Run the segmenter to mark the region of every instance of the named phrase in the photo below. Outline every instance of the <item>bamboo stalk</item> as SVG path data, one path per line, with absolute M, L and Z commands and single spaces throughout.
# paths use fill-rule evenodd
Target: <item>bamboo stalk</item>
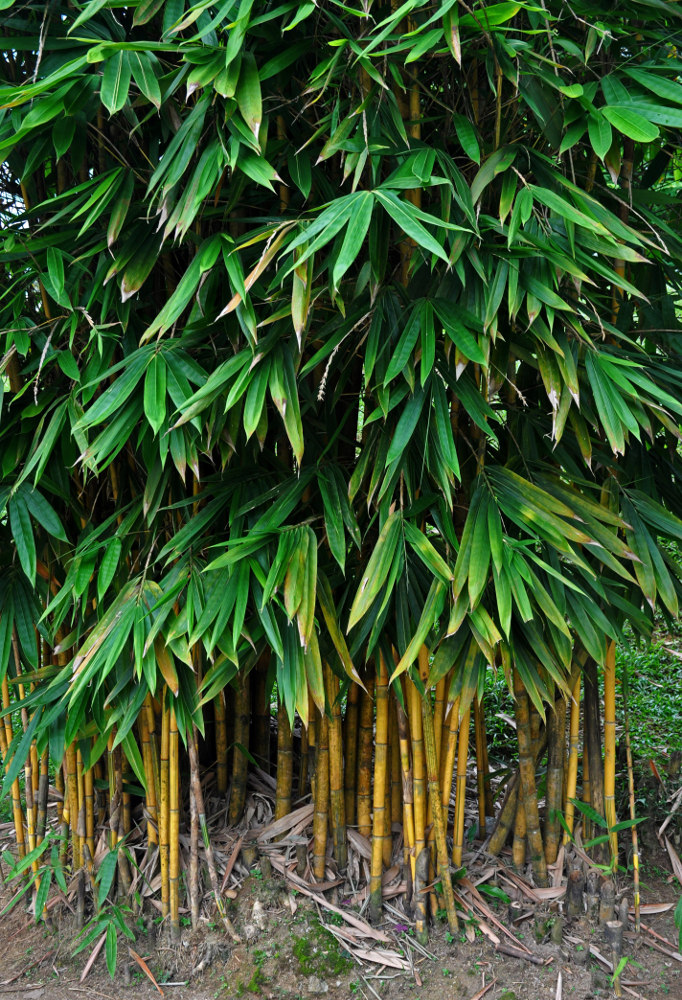
M 210 882 L 219 916 L 227 933 L 236 941 L 240 940 L 233 925 L 225 911 L 218 880 L 214 854 L 206 816 L 204 798 L 200 778 L 198 758 L 196 746 L 196 730 L 194 726 L 188 742 L 188 751 L 190 766 L 190 776 L 192 796 L 196 806 L 198 825 L 201 831 Z
M 572 690 L 570 718 L 568 772 L 566 792 L 566 800 L 564 806 L 565 822 L 568 829 L 564 832 L 563 843 L 566 844 L 573 832 L 573 828 L 575 812 L 574 800 L 577 792 L 577 781 L 579 757 L 580 717 L 580 698 L 582 677 L 579 673 Z
M 234 737 L 234 749 L 232 765 L 232 780 L 227 820 L 229 826 L 235 826 L 242 817 L 246 799 L 248 766 L 250 698 L 250 688 L 249 675 L 242 671 L 238 674 L 235 688 Z M 282 792 L 283 796 L 287 788 L 285 773 L 286 765 L 283 761 Z M 288 791 L 290 797 L 291 791 L 291 782 L 289 780 Z M 278 794 L 280 781 L 278 779 Z
M 518 744 L 519 748 L 520 787 L 519 804 L 525 811 L 528 845 L 536 885 L 543 887 L 547 885 L 547 870 L 539 818 L 535 780 L 535 755 L 532 744 L 530 722 L 529 699 L 518 671 L 514 668 L 514 689 Z
M 447 823 L 448 819 L 457 749 L 459 726 L 459 707 L 460 701 L 458 696 L 452 706 L 446 720 L 448 724 L 447 731 L 447 739 L 445 743 L 445 748 L 441 756 L 441 763 L 439 779 L 441 788 L 441 801 Z
M 547 864 L 553 864 L 556 860 L 561 837 L 560 815 L 562 800 L 566 721 L 566 704 L 562 696 L 555 701 L 554 708 L 548 715 L 548 752 L 546 786 L 545 851 Z
M 43 840 L 46 832 L 47 824 L 47 807 L 49 792 L 49 751 L 46 747 L 40 758 L 40 772 L 38 790 L 37 821 L 36 834 L 38 846 Z
M 169 849 L 170 825 L 169 821 L 170 769 L 170 713 L 167 701 L 167 689 L 165 685 L 162 700 L 162 719 L 160 761 L 159 837 L 159 851 L 161 880 L 162 916 L 165 920 L 170 914 Z
M 331 713 L 331 719 L 328 724 L 329 754 L 329 785 L 331 830 L 334 856 L 341 871 L 346 870 L 347 860 L 343 748 L 342 721 L 339 699 L 339 679 L 326 662 L 324 668 L 324 675 L 327 698 Z
M 91 858 L 95 856 L 95 821 L 94 798 L 94 774 L 91 766 L 83 773 L 85 808 L 85 834 L 86 842 Z
M 635 917 L 635 931 L 639 934 L 641 927 L 640 902 L 639 858 L 638 837 L 637 828 L 634 822 L 636 815 L 633 761 L 630 740 L 630 733 L 628 703 L 628 673 L 626 664 L 623 674 L 624 729 L 628 775 L 629 806 L 630 817 L 633 822 L 631 830 L 633 851 L 633 886 Z
M 415 853 L 418 858 L 425 844 L 425 835 L 427 811 L 427 803 L 423 740 L 423 728 L 421 710 L 421 698 L 413 681 L 408 678 L 406 684 L 412 745 L 413 791 L 413 802 L 415 825 Z
M 391 824 L 400 824 L 402 820 L 402 787 L 400 753 L 397 716 L 394 705 L 392 710 L 389 704 L 389 742 L 391 766 L 391 806 L 390 810 Z
M 613 829 L 617 822 L 615 802 L 616 742 L 616 713 L 615 709 L 616 693 L 615 640 L 608 643 L 604 669 L 604 815 L 609 832 L 609 842 L 612 866 L 616 865 L 618 854 L 618 835 Z
M 153 775 L 152 753 L 147 714 L 143 707 L 138 719 L 138 728 L 141 744 L 146 786 L 147 838 L 149 847 L 158 843 L 157 829 L 158 825 L 158 818 L 155 785 Z
M 414 885 L 416 860 L 415 843 L 415 833 L 413 799 L 413 777 L 410 759 L 410 741 L 407 715 L 396 694 L 395 700 L 402 781 L 403 819 L 403 832 L 405 847 L 409 861 L 412 884 Z
M 437 683 L 435 690 L 434 715 L 434 730 L 435 736 L 436 756 L 439 768 L 439 779 L 440 777 L 440 765 L 443 739 L 444 735 L 443 724 L 445 715 L 446 701 L 450 675 L 448 674 Z
M 353 826 L 356 818 L 356 786 L 358 751 L 358 723 L 359 713 L 360 687 L 357 683 L 352 681 L 348 690 L 343 737 L 344 742 L 345 764 L 344 776 L 345 788 L 345 808 L 346 822 L 348 826 Z
M 438 773 L 438 756 L 436 747 L 435 726 L 427 691 L 422 699 L 422 713 L 425 754 L 430 800 L 432 809 L 438 860 L 438 866 L 450 933 L 455 933 L 458 929 L 458 921 L 456 912 L 446 839 L 446 831 L 441 800 L 441 792 Z
M 179 739 L 176 714 L 171 704 L 169 726 L 169 816 L 168 820 L 169 838 L 169 904 L 171 932 L 174 939 L 178 940 L 180 935 L 179 912 L 180 845 L 179 840 L 180 803 L 179 798 L 180 790 L 179 767 Z
M 370 805 L 371 787 L 373 735 L 374 699 L 374 678 L 370 676 L 365 682 L 367 688 L 361 694 L 357 782 L 357 824 L 358 832 L 369 839 L 371 835 L 371 809 Z
M 277 779 L 275 809 L 275 819 L 281 818 L 291 811 L 293 792 L 293 738 L 288 713 L 283 700 L 281 700 L 278 706 L 277 755 Z
M 67 769 L 66 776 L 72 844 L 72 860 L 74 871 L 78 870 L 82 863 L 80 840 L 78 833 L 78 822 L 79 812 L 76 752 L 75 743 L 67 747 L 65 756 Z
M 13 818 L 17 843 L 17 851 L 19 859 L 23 859 L 27 854 L 24 833 L 24 820 L 21 802 L 21 794 L 18 776 L 12 784 L 12 800 Z M 7 760 L 7 752 L 12 742 L 13 737 L 12 724 L 10 714 L 5 714 L 3 720 L 5 747 L 3 754 L 6 772 L 10 766 Z M 9 686 L 6 675 L 2 678 L 2 700 L 3 710 L 8 710 L 10 706 Z
M 383 655 L 379 655 L 379 669 L 376 682 L 376 723 L 374 776 L 372 847 L 369 897 L 370 918 L 375 924 L 381 920 L 383 909 L 382 889 L 383 841 L 387 819 L 386 812 L 386 795 L 388 752 L 388 675 Z
M 519 870 L 524 866 L 526 858 L 526 844 L 527 826 L 525 810 L 523 801 L 517 798 L 517 806 L 514 824 L 514 832 L 512 846 L 512 863 Z
M 320 720 L 315 773 L 314 796 L 313 835 L 313 875 L 319 881 L 324 880 L 325 874 L 328 827 L 329 781 L 328 719 L 324 713 Z
M 453 831 L 453 841 L 452 862 L 457 867 L 461 867 L 463 851 L 465 809 L 467 761 L 468 754 L 470 723 L 470 706 L 460 720 L 457 756 L 457 766 L 455 811 Z
M 191 926 L 193 930 L 197 930 L 199 922 L 199 860 L 198 856 L 199 838 L 199 828 L 198 809 L 195 791 L 196 785 L 199 781 L 198 764 L 195 753 L 189 750 L 190 772 L 190 842 L 189 865 L 187 876 L 187 893 L 189 898 Z M 194 742 L 191 738 L 188 744 L 188 750 L 190 743 L 194 747 Z
M 228 782 L 228 746 L 224 692 L 220 691 L 213 700 L 215 733 L 216 759 L 216 784 L 218 792 L 222 795 L 227 794 Z M 268 733 L 268 745 L 269 743 L 269 731 Z
M 495 856 L 499 854 L 507 841 L 509 834 L 514 826 L 517 809 L 519 786 L 519 773 L 517 770 L 508 783 L 506 794 L 495 828 L 491 836 L 488 846 L 488 853 Z
M 477 693 L 474 697 L 474 723 L 477 778 L 478 818 L 479 837 L 484 839 L 486 834 L 485 782 L 484 763 L 483 733 L 479 700 Z
M 309 740 L 309 725 L 305 725 L 302 721 L 301 728 L 299 763 L 298 784 L 298 799 L 305 797 L 308 778 L 308 762 Z
M 602 756 L 599 693 L 598 684 L 597 666 L 592 658 L 587 658 L 584 668 L 585 730 L 585 741 L 587 749 L 590 797 L 592 806 L 600 816 L 605 816 L 604 797 L 604 774 Z M 596 857 L 603 857 L 605 853 L 599 844 L 595 850 Z

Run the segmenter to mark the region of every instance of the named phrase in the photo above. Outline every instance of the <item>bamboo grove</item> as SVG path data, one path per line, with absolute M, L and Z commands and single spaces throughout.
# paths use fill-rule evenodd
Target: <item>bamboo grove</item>
M 476 760 L 480 835 L 496 816 L 489 851 L 511 844 L 515 865 L 528 863 L 541 886 L 581 798 L 608 823 L 612 856 L 618 849 L 615 804 L 615 644 L 624 635 L 649 636 L 655 612 L 676 617 L 682 582 L 676 547 L 682 539 L 679 441 L 682 406 L 678 169 L 682 95 L 678 6 L 653 0 L 509 3 L 233 0 L 43 3 L 2 1 L 5 36 L 0 65 L 2 407 L 0 425 L 0 658 L 4 792 L 13 806 L 17 859 L 26 858 L 39 919 L 49 895 L 49 844 L 79 883 L 81 912 L 103 902 L 88 888 L 107 856 L 117 859 L 104 884 L 126 894 L 132 879 L 123 840 L 160 887 L 162 911 L 176 931 L 181 901 L 197 922 L 204 891 L 225 919 L 206 809 L 219 798 L 231 827 L 243 823 L 249 768 L 276 775 L 275 819 L 312 800 L 309 865 L 316 881 L 345 868 L 349 827 L 369 839 L 371 916 L 382 919 L 382 872 L 399 860 L 411 885 L 437 884 L 438 893 L 413 893 L 419 932 L 439 905 L 457 926 L 452 879 L 463 857 L 467 763 Z M 487 757 L 484 689 L 490 671 L 505 679 L 515 699 L 519 767 L 494 800 Z M 189 860 L 181 861 L 180 831 L 189 831 Z

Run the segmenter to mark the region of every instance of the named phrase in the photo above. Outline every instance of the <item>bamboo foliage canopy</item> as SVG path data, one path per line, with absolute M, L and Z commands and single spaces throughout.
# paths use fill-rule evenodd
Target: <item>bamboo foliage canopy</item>
M 5 38 L 0 64 L 2 336 L 0 670 L 15 686 L 21 670 L 31 722 L 14 740 L 4 787 L 10 789 L 34 739 L 58 761 L 76 738 L 90 767 L 113 736 L 142 782 L 145 770 L 134 727 L 146 698 L 169 690 L 182 740 L 204 724 L 204 707 L 228 685 L 238 685 L 266 651 L 290 723 L 330 704 L 324 664 L 344 687 L 371 663 L 389 663 L 389 681 L 416 671 L 420 649 L 431 651 L 419 681 L 428 689 L 447 676 L 463 717 L 488 669 L 502 669 L 512 689 L 514 669 L 536 709 L 571 688 L 575 648 L 601 664 L 625 621 L 646 635 L 656 608 L 677 615 L 682 573 L 668 542 L 682 540 L 679 433 L 682 399 L 678 174 L 682 103 L 679 10 L 657 0 L 601 2 L 311 2 L 239 0 L 44 3 L 2 1 Z

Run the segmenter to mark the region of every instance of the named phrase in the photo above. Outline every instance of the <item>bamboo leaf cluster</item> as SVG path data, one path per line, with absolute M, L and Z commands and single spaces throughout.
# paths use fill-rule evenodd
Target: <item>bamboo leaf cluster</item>
M 121 760 L 147 803 L 165 881 L 177 887 L 178 745 L 213 740 L 221 794 L 227 790 L 226 698 L 236 747 L 249 748 L 249 713 L 261 719 L 276 688 L 283 727 L 302 725 L 309 753 L 329 754 L 330 797 L 340 827 L 343 783 L 332 767 L 341 745 L 334 708 L 376 698 L 376 731 L 419 719 L 410 685 L 424 698 L 430 795 L 441 784 L 448 825 L 447 717 L 463 751 L 489 670 L 501 671 L 519 699 L 520 795 L 528 802 L 539 744 L 530 722 L 571 695 L 584 662 L 604 664 L 626 621 L 639 636 L 650 634 L 655 609 L 677 616 L 682 584 L 675 546 L 682 538 L 679 443 L 682 396 L 678 131 L 682 126 L 680 19 L 674 5 L 566 3 L 291 3 L 86 0 L 81 6 L 7 3 L 0 70 L 2 409 L 0 423 L 0 495 L 3 571 L 0 583 L 0 675 L 6 679 L 5 718 L 16 698 L 27 712 L 26 731 L 3 733 L 7 793 L 32 753 L 64 766 L 66 784 L 91 771 L 126 815 Z M 235 748 L 230 816 L 241 816 L 244 755 Z M 67 817 L 75 842 L 95 840 L 78 825 L 78 787 Z M 528 815 L 528 843 L 539 857 L 542 846 L 537 816 Z

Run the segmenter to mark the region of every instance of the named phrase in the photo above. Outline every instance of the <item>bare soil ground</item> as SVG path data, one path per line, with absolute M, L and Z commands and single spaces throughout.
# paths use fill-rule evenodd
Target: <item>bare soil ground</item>
M 179 945 L 172 944 L 151 918 L 137 921 L 134 947 L 160 985 L 158 990 L 129 955 L 126 941 L 120 940 L 116 979 L 112 982 L 105 968 L 104 947 L 83 982 L 80 978 L 91 949 L 71 958 L 76 938 L 72 913 L 54 908 L 51 930 L 36 925 L 20 905 L 0 919 L 0 1000 L 56 1000 L 150 998 L 163 994 L 173 1000 L 226 1000 L 239 997 L 296 1000 L 317 996 L 335 1000 L 358 997 L 386 1000 L 483 1000 L 582 1000 L 613 995 L 607 971 L 591 949 L 609 958 L 601 929 L 583 918 L 565 922 L 562 944 L 553 944 L 549 938 L 551 922 L 557 915 L 557 903 L 534 906 L 518 891 L 527 918 L 511 924 L 507 903 L 493 904 L 492 911 L 534 961 L 502 955 L 473 922 L 461 923 L 461 934 L 449 935 L 446 924 L 437 920 L 431 929 L 428 947 L 424 951 L 416 944 L 410 919 L 393 917 L 383 927 L 391 944 L 366 942 L 364 946 L 402 957 L 408 968 L 403 970 L 356 958 L 362 950 L 354 943 L 355 958 L 343 947 L 345 920 L 294 889 L 275 873 L 270 880 L 254 875 L 244 877 L 230 913 L 243 942 L 234 945 L 216 925 L 205 920 L 199 933 L 186 930 Z M 623 973 L 624 995 L 648 999 L 682 1000 L 682 958 L 675 956 L 677 936 L 672 911 L 644 914 L 645 929 L 638 938 L 630 930 L 623 949 L 629 960 Z M 643 903 L 677 903 L 679 887 L 661 868 L 651 877 L 651 863 L 644 871 Z M 4 906 L 10 897 L 6 886 L 2 893 Z M 512 942 L 495 927 L 504 944 Z

